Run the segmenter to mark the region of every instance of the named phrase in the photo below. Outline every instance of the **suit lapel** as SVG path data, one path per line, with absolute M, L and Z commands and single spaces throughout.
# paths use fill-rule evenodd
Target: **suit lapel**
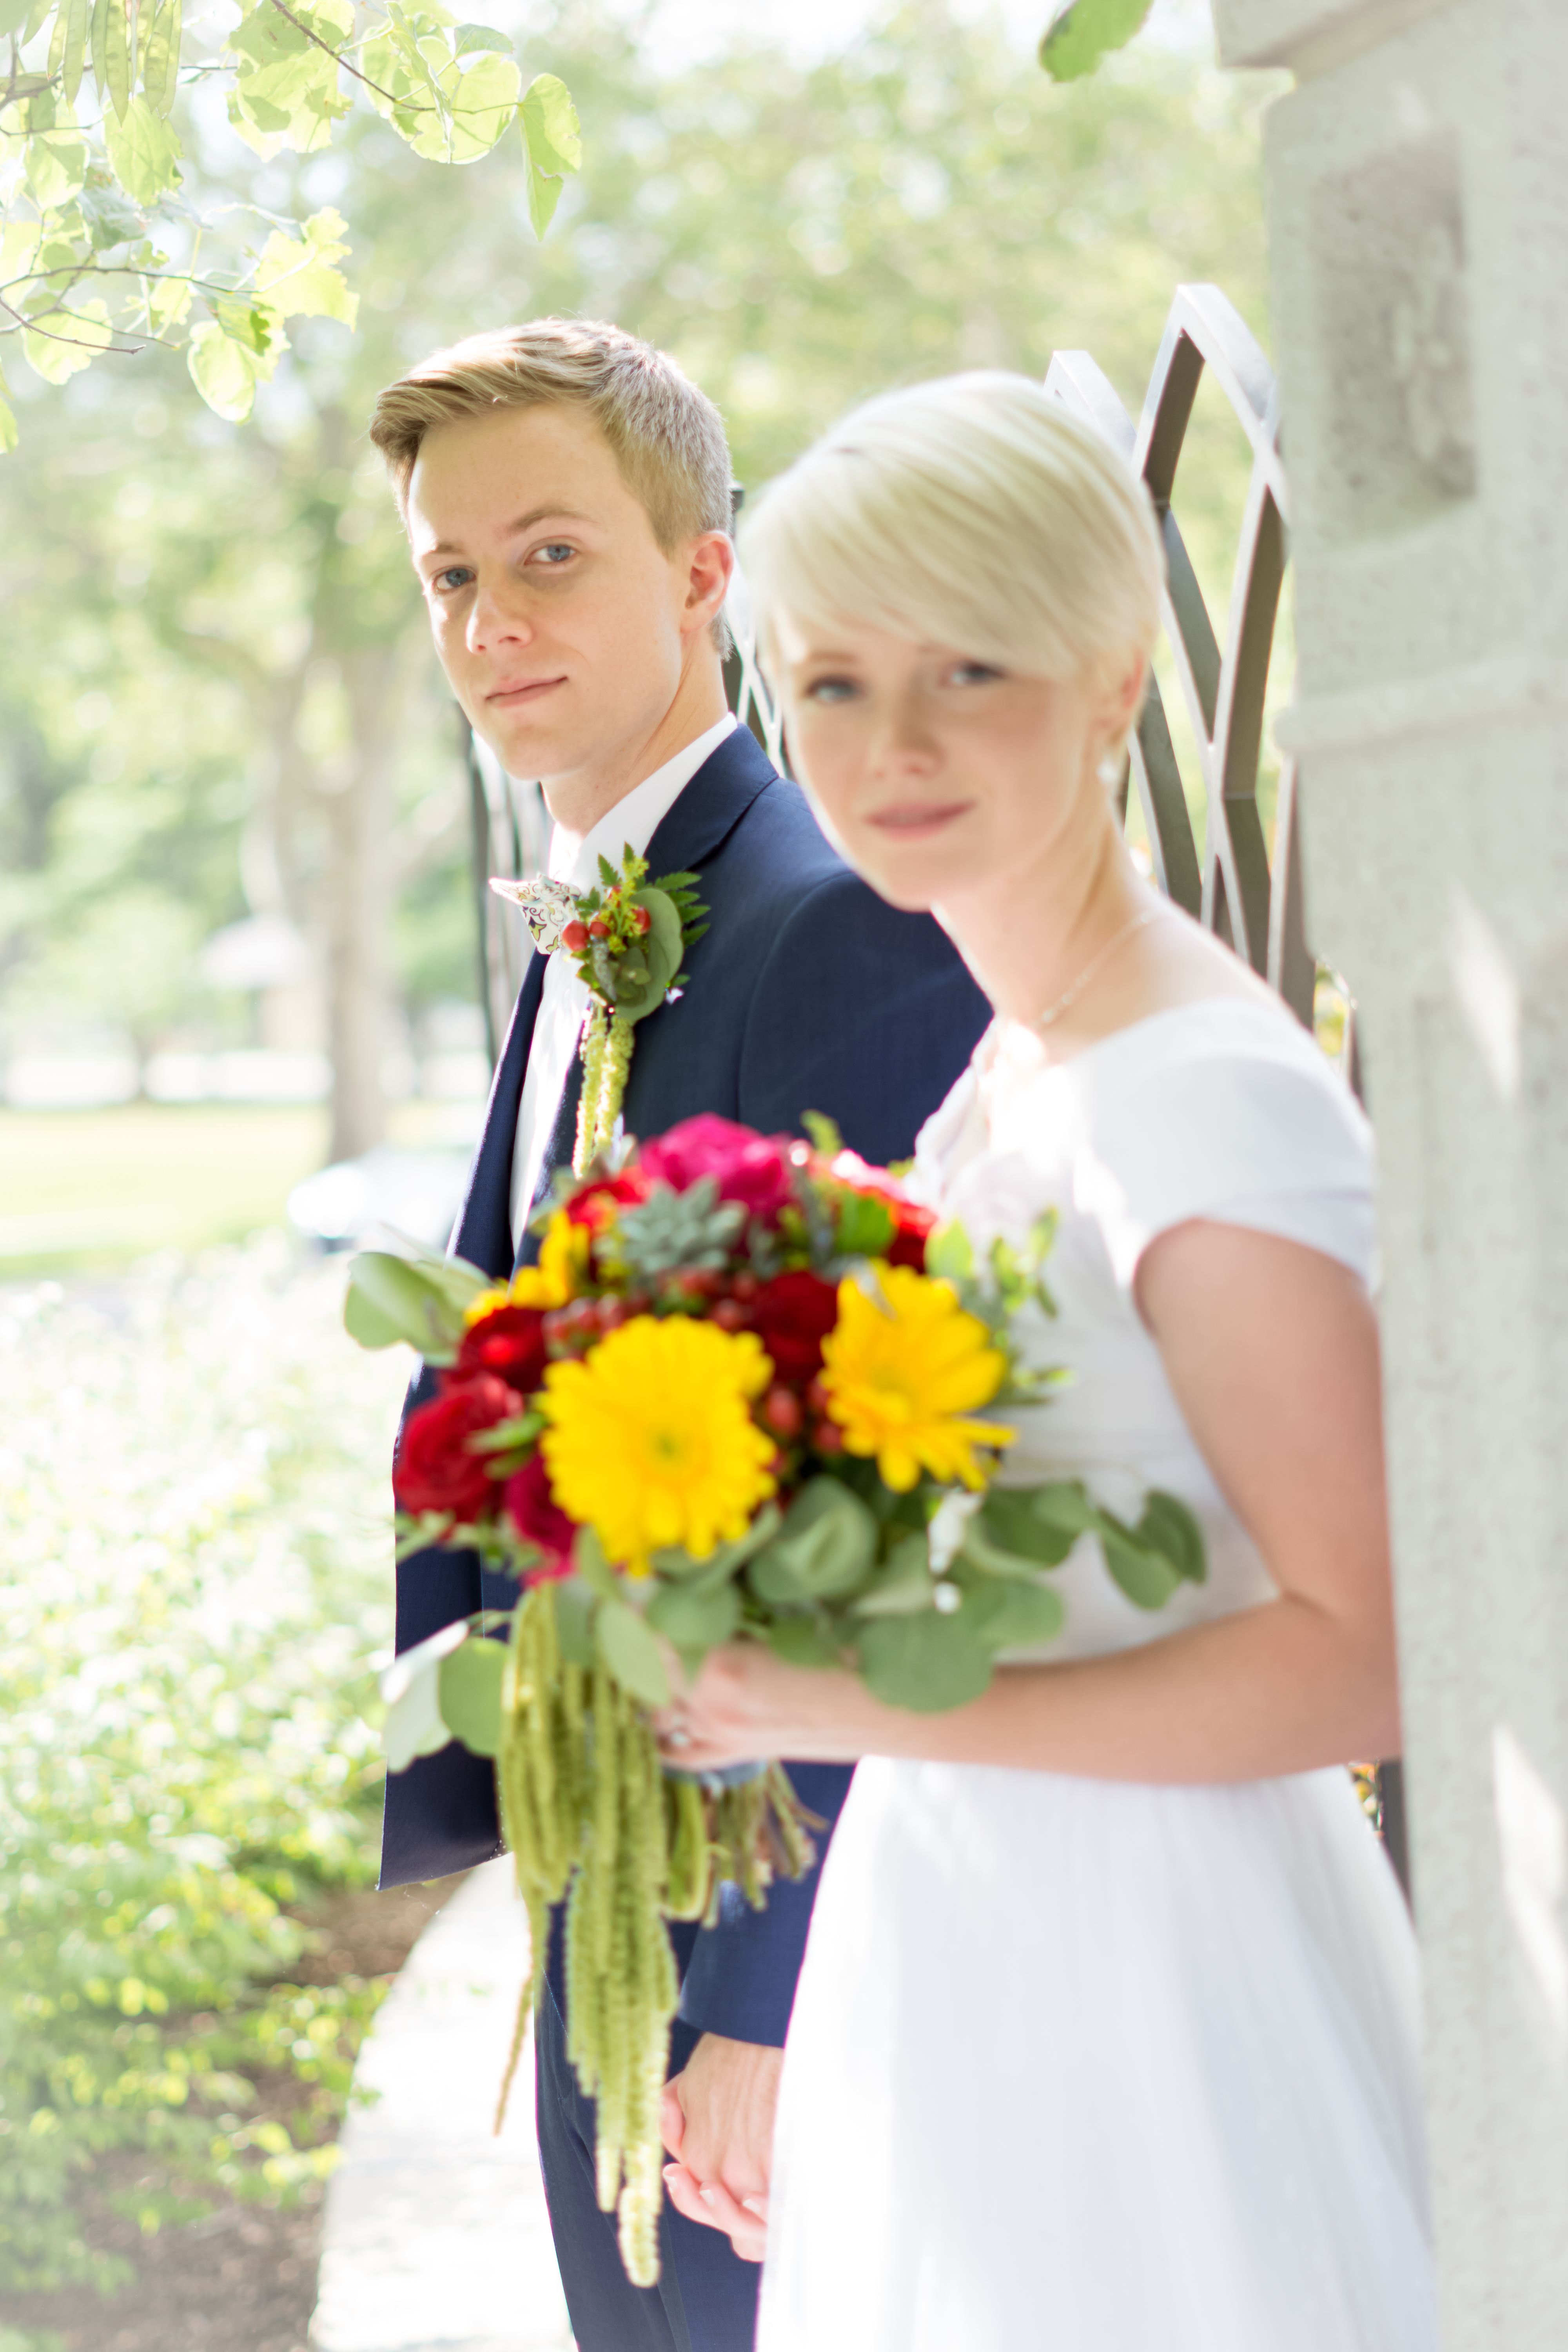
M 663 874 L 700 869 L 702 861 L 712 855 L 764 789 L 778 781 L 775 771 L 749 730 L 742 724 L 731 731 L 682 791 L 652 837 L 647 853 L 650 881 L 657 882 Z

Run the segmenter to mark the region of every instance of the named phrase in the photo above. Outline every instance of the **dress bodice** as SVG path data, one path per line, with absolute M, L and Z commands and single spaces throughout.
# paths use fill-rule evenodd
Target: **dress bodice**
M 1080 1475 L 1104 1507 L 1135 1518 L 1151 1486 L 1176 1494 L 1200 1518 L 1208 1551 L 1207 1581 L 1184 1586 L 1162 1611 L 1141 1611 L 1110 1581 L 1092 1537 L 1050 1579 L 1068 1608 L 1064 1632 L 1042 1654 L 1054 1660 L 1126 1648 L 1271 1598 L 1275 1589 L 1258 1549 L 1227 1506 L 1188 1431 L 1131 1292 L 1142 1253 L 1159 1234 L 1194 1218 L 1255 1228 L 1322 1251 L 1371 1284 L 1373 1255 L 1373 1160 L 1370 1126 L 1342 1081 L 1284 1008 L 1223 998 L 1167 1010 L 1110 1034 L 1062 1063 L 1049 1063 L 1037 1037 L 1016 1024 L 996 1024 L 920 1139 L 910 1191 L 963 1222 L 980 1254 L 997 1234 L 1020 1244 L 1045 1210 L 1055 1210 L 1058 1226 L 1045 1276 L 1058 1313 L 1026 1308 L 1017 1328 L 1029 1361 L 1069 1368 L 1072 1379 L 1042 1405 L 1011 1416 L 1019 1436 L 1004 1459 L 1004 1485 Z

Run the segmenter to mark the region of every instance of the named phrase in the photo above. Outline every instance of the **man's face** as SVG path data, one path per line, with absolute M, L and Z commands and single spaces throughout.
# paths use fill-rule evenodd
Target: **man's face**
M 703 554 L 713 534 L 666 554 L 596 425 L 578 408 L 545 404 L 495 412 L 437 427 L 425 436 L 408 488 L 407 527 L 440 660 L 461 708 L 511 775 L 545 781 L 635 782 L 645 749 L 655 742 L 717 608 L 703 595 Z

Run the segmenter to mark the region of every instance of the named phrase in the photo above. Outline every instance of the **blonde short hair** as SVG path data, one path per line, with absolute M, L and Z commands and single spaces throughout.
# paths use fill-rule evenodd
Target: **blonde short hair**
M 1014 669 L 1062 681 L 1101 675 L 1110 666 L 1151 651 L 1159 625 L 1164 555 L 1148 494 L 1110 445 L 1024 375 L 974 371 L 880 395 L 849 413 L 770 488 L 742 529 L 741 550 L 765 648 L 772 616 L 784 610 L 806 625 L 869 625 L 918 643 L 942 644 Z
M 437 426 L 507 406 L 524 408 L 551 402 L 582 408 L 603 431 L 628 488 L 645 508 L 660 548 L 668 554 L 688 539 L 731 527 L 731 463 L 724 426 L 717 408 L 669 356 L 610 323 L 549 318 L 474 335 L 431 356 L 379 394 L 369 436 L 384 458 L 401 512 L 424 436 Z

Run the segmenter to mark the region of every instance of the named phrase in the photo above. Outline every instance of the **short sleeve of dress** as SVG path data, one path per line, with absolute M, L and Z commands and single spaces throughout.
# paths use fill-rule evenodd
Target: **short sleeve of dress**
M 1232 1053 L 1165 1062 L 1091 1108 L 1074 1171 L 1075 1206 L 1100 1228 L 1119 1286 L 1130 1288 L 1143 1252 L 1158 1234 L 1189 1220 L 1204 1219 L 1267 1232 L 1312 1247 L 1344 1264 L 1370 1285 L 1373 1263 L 1373 1162 L 1371 1128 L 1354 1098 L 1325 1062 L 1320 1068 L 1307 1058 L 1316 1051 L 1303 1039 L 1304 1055 L 1279 1058 Z

